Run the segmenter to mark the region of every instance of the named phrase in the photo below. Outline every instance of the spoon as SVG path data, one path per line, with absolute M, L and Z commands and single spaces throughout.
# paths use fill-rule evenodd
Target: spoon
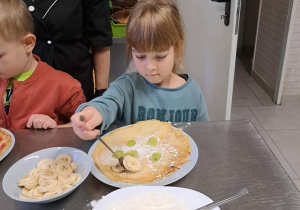
M 123 158 L 125 157 L 118 157 L 116 153 L 110 148 L 100 136 L 101 135 L 97 135 L 96 137 L 105 147 L 111 151 L 113 155 L 117 158 L 121 166 L 125 169 L 126 169 L 123 163 Z M 85 122 L 85 120 L 83 116 L 79 116 L 80 121 Z
M 239 192 L 234 195 L 230 197 L 217 202 L 213 202 L 201 207 L 196 209 L 197 210 L 208 210 L 221 205 L 227 203 L 236 199 L 243 196 L 248 193 L 248 189 L 247 188 L 243 188 L 243 189 L 239 191 Z

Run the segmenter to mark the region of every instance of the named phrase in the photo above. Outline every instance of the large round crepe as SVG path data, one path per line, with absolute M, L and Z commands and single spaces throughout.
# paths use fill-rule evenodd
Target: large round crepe
M 102 173 L 108 178 L 115 181 L 130 183 L 148 183 L 156 181 L 165 177 L 171 174 L 175 171 L 180 168 L 180 166 L 187 162 L 191 150 L 189 138 L 179 129 L 173 128 L 171 124 L 167 122 L 163 122 L 156 120 L 139 121 L 132 125 L 117 129 L 107 135 L 103 136 L 103 139 L 114 151 L 121 150 L 125 153 L 134 150 L 138 151 L 138 159 L 141 163 L 142 169 L 137 172 L 122 171 L 121 173 L 113 172 L 111 167 L 116 164 L 117 159 L 113 157 L 111 152 L 100 142 L 98 143 L 93 152 L 92 156 L 95 164 Z M 158 141 L 157 146 L 152 146 L 147 144 L 148 139 L 152 137 L 156 137 Z M 152 160 L 151 155 L 155 152 L 161 153 L 161 158 L 157 161 Z M 130 140 L 134 140 L 137 144 L 132 147 L 128 147 L 126 143 Z

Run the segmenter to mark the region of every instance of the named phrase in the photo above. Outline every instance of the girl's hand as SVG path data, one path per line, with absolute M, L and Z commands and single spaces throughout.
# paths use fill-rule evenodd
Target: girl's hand
M 95 108 L 91 106 L 87 106 L 82 110 L 80 112 L 76 113 L 71 117 L 71 121 L 73 128 L 74 132 L 82 139 L 84 140 L 88 140 L 95 139 L 96 135 L 98 135 L 100 131 L 99 129 L 95 129 L 95 127 L 96 127 L 102 123 L 102 117 L 99 111 Z
M 41 129 L 56 128 L 57 126 L 56 122 L 53 119 L 46 115 L 42 114 L 32 114 L 27 122 L 26 126 L 29 128 Z

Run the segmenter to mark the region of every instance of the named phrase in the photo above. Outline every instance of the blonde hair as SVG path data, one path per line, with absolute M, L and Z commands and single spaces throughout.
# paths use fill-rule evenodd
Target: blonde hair
M 14 41 L 19 39 L 23 36 L 29 33 L 33 33 L 34 31 L 33 19 L 25 4 L 22 0 L 0 0 L 0 36 L 2 36 L 4 40 L 9 41 Z
M 180 69 L 182 69 L 183 51 L 184 51 L 183 46 L 185 36 L 184 31 L 184 26 L 183 21 L 176 4 L 171 0 L 142 0 L 137 3 L 130 13 L 127 24 L 126 33 L 126 39 L 128 62 L 132 55 L 132 47 L 141 52 L 160 52 L 168 50 L 172 46 L 174 47 L 175 55 L 175 63 L 173 69 L 173 73 L 179 73 Z

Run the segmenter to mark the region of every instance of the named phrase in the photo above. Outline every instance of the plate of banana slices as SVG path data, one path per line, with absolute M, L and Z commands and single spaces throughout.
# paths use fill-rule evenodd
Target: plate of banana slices
M 55 201 L 66 196 L 72 192 L 86 179 L 90 172 L 91 168 L 91 161 L 88 155 L 84 152 L 78 149 L 69 147 L 52 147 L 29 154 L 18 161 L 7 171 L 3 179 L 2 184 L 4 192 L 10 197 L 15 200 L 34 203 L 45 203 Z

